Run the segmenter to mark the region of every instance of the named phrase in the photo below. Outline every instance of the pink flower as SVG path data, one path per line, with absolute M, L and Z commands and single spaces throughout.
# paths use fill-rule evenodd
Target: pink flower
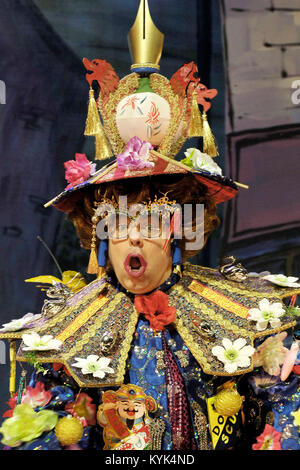
M 65 174 L 65 178 L 69 183 L 65 189 L 68 189 L 77 185 L 87 180 L 92 173 L 96 171 L 96 165 L 91 163 L 87 158 L 85 154 L 75 153 L 75 160 L 70 160 L 64 163 L 66 170 Z
M 38 407 L 42 407 L 49 403 L 52 397 L 51 391 L 46 391 L 42 382 L 37 382 L 35 387 L 28 386 L 22 396 L 21 401 L 22 404 L 26 403 L 30 405 L 33 409 Z M 17 399 L 18 393 L 17 393 L 7 402 L 10 407 L 10 409 L 5 412 L 2 416 L 8 418 L 13 416 L 14 409 L 17 405 Z
M 297 355 L 299 348 L 299 346 L 297 342 L 292 343 L 292 344 L 290 349 L 286 355 L 281 371 L 281 375 L 280 377 L 282 381 L 286 380 L 292 371 L 295 364 L 296 358 L 297 360 Z
M 260 436 L 257 437 L 257 443 L 252 445 L 252 449 L 255 450 L 281 450 L 281 443 L 280 441 L 281 437 L 281 433 L 275 430 L 271 425 L 268 424 L 267 423 L 263 432 Z
M 77 397 L 75 403 L 69 403 L 65 406 L 65 410 L 70 413 L 81 421 L 83 426 L 94 425 L 96 424 L 96 405 L 92 403 L 92 398 L 85 393 L 80 393 Z
M 45 390 L 44 384 L 41 382 L 37 382 L 34 388 L 29 386 L 26 388 L 25 393 L 22 397 L 21 402 L 22 404 L 26 403 L 28 404 L 33 408 L 42 407 L 49 403 L 52 397 L 52 395 L 50 391 Z
M 145 168 L 153 167 L 154 163 L 148 160 L 148 156 L 149 152 L 153 147 L 150 142 L 143 141 L 136 136 L 134 136 L 129 140 L 123 153 L 119 154 L 117 157 L 117 161 L 118 167 L 122 170 L 129 170 L 133 169 L 138 170 Z

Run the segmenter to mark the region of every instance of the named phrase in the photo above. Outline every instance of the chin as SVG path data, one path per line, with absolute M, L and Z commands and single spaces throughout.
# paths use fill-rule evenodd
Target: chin
M 119 279 L 120 284 L 127 290 L 132 293 L 135 294 L 144 294 L 156 288 L 157 286 L 150 282 L 146 279 L 140 279 L 128 278 L 124 280 L 123 281 L 123 282 Z

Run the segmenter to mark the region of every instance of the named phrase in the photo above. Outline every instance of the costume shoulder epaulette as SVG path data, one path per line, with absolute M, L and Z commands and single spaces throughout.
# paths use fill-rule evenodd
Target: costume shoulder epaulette
M 35 327 L 21 330 L 17 332 L 3 333 L 0 337 L 12 340 L 22 339 L 23 334 L 34 332 L 41 336 L 50 335 L 55 339 L 61 341 L 61 347 L 56 350 L 34 351 L 35 360 L 40 363 L 62 363 L 80 387 L 95 387 L 118 386 L 122 384 L 125 372 L 127 359 L 138 317 L 137 313 L 132 303 L 125 294 L 119 292 L 110 284 L 101 280 L 96 280 L 91 283 L 69 298 L 62 310 L 51 318 L 38 320 Z M 91 374 L 84 374 L 81 369 L 74 366 L 77 358 L 86 358 L 90 355 L 109 358 L 109 368 L 114 371 L 101 377 L 95 377 Z M 15 359 L 19 361 L 28 361 L 26 346 L 22 340 Z
M 176 319 L 176 328 L 193 355 L 206 373 L 216 375 L 229 375 L 224 369 L 224 364 L 212 354 L 212 349 L 216 346 L 224 347 L 223 339 L 228 339 L 232 344 L 239 339 L 245 340 L 238 343 L 253 347 L 255 338 L 271 335 L 288 329 L 294 326 L 296 322 L 292 316 L 285 312 L 280 318 L 280 324 L 275 328 L 268 327 L 262 331 L 258 331 L 256 323 L 247 319 L 250 308 L 259 308 L 259 302 L 263 299 L 267 299 L 270 305 L 279 302 L 283 305 L 282 298 L 287 297 L 287 292 L 283 293 L 280 289 L 261 279 L 248 279 L 240 283 L 226 279 L 216 270 L 186 264 L 181 281 L 172 287 L 169 297 L 170 305 L 175 305 L 177 310 Z M 253 361 L 250 357 L 250 363 L 245 367 L 240 367 L 235 371 L 236 375 L 251 371 L 253 367 Z M 289 296 L 299 292 L 295 289 L 289 289 Z

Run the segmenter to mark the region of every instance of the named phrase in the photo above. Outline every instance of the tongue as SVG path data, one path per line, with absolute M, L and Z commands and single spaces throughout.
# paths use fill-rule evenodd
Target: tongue
M 132 259 L 131 257 L 130 263 L 130 267 L 133 269 L 139 269 L 141 266 L 140 260 L 138 258 L 134 257 Z

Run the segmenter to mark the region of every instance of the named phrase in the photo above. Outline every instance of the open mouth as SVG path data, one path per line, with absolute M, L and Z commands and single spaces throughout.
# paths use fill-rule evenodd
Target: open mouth
M 129 254 L 126 258 L 124 263 L 124 267 L 126 271 L 129 275 L 133 277 L 137 277 L 141 276 L 144 272 L 146 268 L 147 264 L 145 260 L 141 255 L 137 254 Z

